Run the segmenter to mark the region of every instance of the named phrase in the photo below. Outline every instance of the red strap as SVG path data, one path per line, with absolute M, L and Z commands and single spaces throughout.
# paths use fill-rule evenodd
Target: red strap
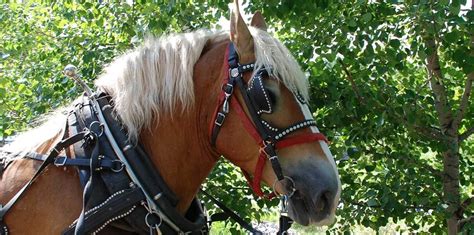
M 250 135 L 254 138 L 256 142 L 260 144 L 263 141 L 260 136 L 253 123 L 246 114 L 243 109 L 240 103 L 236 97 L 234 97 L 231 101 L 231 108 L 236 111 L 240 118 L 244 126 Z
M 262 197 L 270 200 L 276 196 L 275 192 L 274 192 L 267 194 L 264 193 L 261 188 L 261 181 L 264 165 L 265 167 L 266 161 L 266 157 L 264 153 L 262 152 L 259 156 L 255 171 L 253 178 L 251 177 L 249 173 L 242 169 L 242 171 L 249 185 L 252 189 L 255 194 L 259 197 Z
M 276 149 L 279 149 L 289 147 L 295 145 L 311 142 L 318 141 L 323 141 L 328 142 L 327 138 L 321 133 L 303 133 L 305 134 L 300 134 L 295 136 L 287 137 L 276 143 Z
M 267 159 L 265 154 L 262 150 L 258 159 L 253 178 L 251 178 L 248 172 L 243 171 L 246 178 L 249 184 L 252 188 L 254 192 L 257 196 L 266 198 L 271 199 L 276 196 L 274 191 L 270 194 L 264 194 L 261 188 L 261 183 L 263 171 Z M 321 133 L 307 133 L 289 137 L 287 137 L 277 143 L 275 147 L 278 149 L 289 147 L 295 145 L 322 140 L 323 141 L 328 142 L 326 137 Z M 235 110 L 248 133 L 253 137 L 258 144 L 262 147 L 263 140 L 261 138 L 253 123 L 246 114 L 243 109 L 239 101 L 234 97 L 231 101 L 231 108 Z
M 265 153 L 261 150 L 255 170 L 253 180 L 247 172 L 243 171 L 246 178 L 249 184 L 252 188 L 254 192 L 257 196 L 266 198 L 267 199 L 271 199 L 276 196 L 274 191 L 270 194 L 263 194 L 261 187 L 261 181 L 264 167 L 267 159 Z M 307 133 L 291 137 L 287 137 L 276 144 L 276 148 L 279 149 L 289 147 L 295 145 L 322 140 L 323 141 L 328 142 L 326 137 L 321 133 Z

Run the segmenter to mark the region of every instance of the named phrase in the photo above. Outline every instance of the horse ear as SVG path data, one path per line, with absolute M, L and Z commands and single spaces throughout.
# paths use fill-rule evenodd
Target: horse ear
M 253 39 L 248 28 L 243 19 L 240 13 L 238 0 L 234 0 L 234 8 L 231 14 L 230 31 L 230 37 L 232 41 L 236 47 L 237 52 L 239 56 L 240 63 L 244 64 L 253 62 L 255 59 L 254 50 Z
M 260 11 L 256 11 L 258 12 L 255 12 L 252 18 L 250 25 L 260 29 L 264 31 L 268 30 L 267 29 L 267 26 L 263 16 Z

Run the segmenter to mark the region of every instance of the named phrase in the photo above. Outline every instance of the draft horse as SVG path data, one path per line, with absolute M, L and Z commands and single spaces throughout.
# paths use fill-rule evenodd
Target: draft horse
M 221 155 L 242 169 L 255 193 L 264 196 L 260 186 L 261 181 L 272 187 L 275 194 L 288 196 L 289 217 L 303 225 L 332 223 L 341 190 L 338 173 L 324 136 L 317 129 L 308 105 L 308 83 L 304 74 L 285 46 L 266 32 L 266 25 L 261 14 L 257 12 L 248 27 L 243 20 L 236 3 L 231 19 L 230 41 L 227 32 L 198 31 L 147 40 L 142 46 L 121 56 L 108 65 L 95 83 L 97 90 L 77 99 L 67 113 L 51 117 L 41 126 L 18 137 L 16 141 L 3 150 L 14 154 L 2 159 L 3 172 L 0 177 L 1 234 L 81 234 L 85 233 L 122 234 L 143 234 L 155 229 L 165 234 L 201 233 L 205 224 L 199 203 L 194 199 L 201 185 Z

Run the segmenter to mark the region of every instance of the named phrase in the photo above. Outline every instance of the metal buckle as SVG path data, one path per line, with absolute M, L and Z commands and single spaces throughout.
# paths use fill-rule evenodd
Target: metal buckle
M 222 112 L 226 114 L 229 113 L 229 101 L 228 103 L 229 96 L 226 95 L 226 97 L 223 103 L 222 108 Z
M 116 173 L 117 173 L 123 170 L 125 166 L 123 162 L 119 160 L 113 160 L 112 163 L 111 171 L 115 172 Z M 117 166 L 118 165 L 117 169 L 115 166 Z
M 104 132 L 104 128 L 103 124 L 102 124 L 98 121 L 94 121 L 90 124 L 89 129 L 92 133 L 94 133 L 97 137 L 101 137 Z M 99 129 L 100 130 L 96 130 L 94 127 L 96 124 Z
M 155 229 L 158 230 L 161 225 L 163 221 L 162 217 L 155 211 L 150 211 L 152 212 L 148 212 L 145 217 L 145 222 L 147 226 L 151 229 Z M 159 223 L 156 223 L 152 224 L 150 223 L 154 221 L 149 221 L 150 217 L 148 216 L 153 215 L 157 217 L 155 218 L 159 218 Z
M 60 157 L 56 158 L 56 159 L 54 163 L 55 166 L 59 167 L 64 166 L 67 160 L 67 157 Z
M 287 194 L 279 194 L 276 190 L 276 183 L 279 182 L 281 182 L 277 179 L 275 180 L 272 186 L 273 191 L 277 196 L 281 195 L 282 196 L 286 196 L 288 199 L 292 197 L 296 191 L 295 184 L 294 180 L 290 177 L 288 176 L 284 176 L 284 179 L 288 180 L 291 184 L 291 192 L 290 192 Z M 283 181 L 282 179 L 281 181 Z
M 216 125 L 218 126 L 222 126 L 223 123 L 226 117 L 225 114 L 224 114 L 220 112 L 217 115 L 215 122 Z
M 57 153 L 55 154 L 58 154 L 59 156 L 60 152 L 57 148 L 56 150 L 56 147 L 55 147 L 50 151 L 53 152 L 53 151 Z
M 224 92 L 227 97 L 231 95 L 233 92 L 233 87 L 235 87 L 231 84 L 230 83 L 226 83 L 224 88 L 223 89 Z
M 286 195 L 282 195 L 281 198 L 280 204 L 281 202 L 280 210 L 280 214 L 286 216 L 288 216 L 288 201 L 289 197 Z
M 273 154 L 267 152 L 267 147 L 268 147 L 272 146 L 271 147 L 273 150 L 274 152 L 275 147 L 274 143 L 272 141 L 264 140 L 262 142 L 262 147 L 260 148 L 260 152 L 266 153 L 265 154 L 270 160 L 278 156 L 272 156 Z
M 163 193 L 161 192 L 159 193 L 152 198 L 156 201 L 157 201 L 162 197 Z
M 278 159 L 278 156 L 276 155 L 269 157 L 269 160 L 272 161 L 275 159 Z

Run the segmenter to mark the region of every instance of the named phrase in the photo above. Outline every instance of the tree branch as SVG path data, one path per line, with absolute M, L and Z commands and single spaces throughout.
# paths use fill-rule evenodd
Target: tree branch
M 452 115 L 450 106 L 447 99 L 446 90 L 443 84 L 443 76 L 441 70 L 438 53 L 437 51 L 438 49 L 434 38 L 425 38 L 425 44 L 432 52 L 427 59 L 427 67 L 430 84 L 433 94 L 435 102 L 435 108 L 438 114 L 438 117 L 442 133 L 444 133 L 451 129 L 452 125 Z
M 416 130 L 416 132 L 428 138 L 440 141 L 444 141 L 444 137 L 443 136 L 439 130 L 431 127 L 424 127 L 416 125 L 413 125 L 407 124 Z
M 439 128 L 431 127 L 420 126 L 418 125 L 408 123 L 406 116 L 402 115 L 394 114 L 405 126 L 407 128 L 413 128 L 416 132 L 417 133 L 427 138 L 434 140 L 440 141 L 444 141 L 445 139 Z
M 442 134 L 448 133 L 453 136 L 458 133 L 453 133 L 454 131 L 452 127 L 453 117 L 451 108 L 447 98 L 446 91 L 443 82 L 444 78 L 441 69 L 440 61 L 438 53 L 438 49 L 437 40 L 439 40 L 438 31 L 436 21 L 433 15 L 431 21 L 427 22 L 420 18 L 418 19 L 421 26 L 425 28 L 422 36 L 423 40 L 428 52 L 428 55 L 426 60 L 427 64 L 426 65 L 430 87 L 432 91 L 435 103 L 434 105 L 437 113 L 439 124 Z M 429 27 L 432 27 L 434 33 L 430 33 Z
M 351 86 L 359 101 L 359 103 L 364 104 L 365 104 L 364 99 L 360 94 L 359 90 L 355 82 L 354 81 L 352 74 L 348 69 L 346 64 L 340 59 L 338 59 L 338 61 L 341 65 L 347 77 L 347 78 L 351 84 Z
M 474 216 L 470 216 L 470 217 L 463 219 L 459 220 L 458 222 L 458 226 L 457 230 L 460 232 L 464 226 L 468 223 L 474 223 Z
M 403 159 L 408 162 L 416 165 L 423 169 L 427 170 L 429 172 L 433 175 L 438 177 L 442 179 L 444 178 L 444 175 L 442 171 L 438 170 L 427 164 L 424 164 L 415 160 L 415 159 L 407 157 Z
M 467 73 L 467 78 L 465 84 L 463 96 L 462 96 L 460 105 L 455 119 L 453 123 L 456 128 L 459 127 L 460 124 L 464 117 L 465 113 L 468 108 L 470 95 L 471 95 L 472 87 L 474 80 L 474 71 L 468 74 Z M 471 55 L 474 55 L 474 36 L 471 36 L 471 47 L 473 51 L 471 51 Z
M 462 202 L 459 208 L 456 212 L 456 214 L 457 214 L 459 218 L 460 218 L 464 217 L 462 216 L 466 208 L 468 208 L 473 202 L 474 204 L 474 197 L 469 197 L 471 198 L 467 198 L 464 202 Z
M 473 126 L 469 128 L 465 131 L 465 132 L 459 135 L 459 141 L 461 142 L 465 140 L 471 136 L 473 133 L 474 135 L 474 126 Z

